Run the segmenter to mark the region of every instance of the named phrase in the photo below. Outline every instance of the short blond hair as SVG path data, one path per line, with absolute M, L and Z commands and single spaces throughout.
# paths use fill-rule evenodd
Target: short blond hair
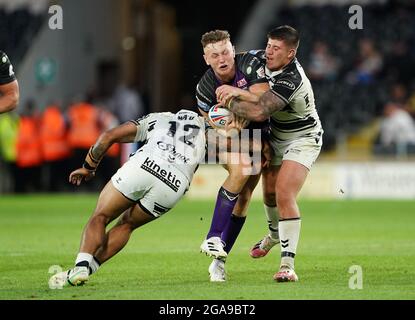
M 211 31 L 204 34 L 203 35 L 201 39 L 201 43 L 204 49 L 207 45 L 214 43 L 216 43 L 220 41 L 229 40 L 230 42 L 230 35 L 228 31 L 224 30 L 213 30 L 215 31 Z

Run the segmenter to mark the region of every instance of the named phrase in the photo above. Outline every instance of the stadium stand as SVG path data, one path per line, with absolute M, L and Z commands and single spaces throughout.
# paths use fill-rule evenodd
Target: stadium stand
M 415 16 L 414 5 L 397 5 L 397 1 L 391 1 L 385 5 L 371 4 L 363 7 L 364 17 L 364 25 L 362 30 L 352 30 L 347 27 L 350 16 L 348 12 L 348 6 L 337 6 L 331 5 L 317 6 L 285 7 L 276 14 L 277 25 L 288 24 L 294 26 L 301 32 L 301 42 L 298 57 L 306 71 L 309 65 L 314 44 L 319 41 L 324 41 L 333 55 L 341 62 L 336 78 L 325 81 L 312 81 L 317 104 L 325 132 L 324 150 L 330 150 L 335 146 L 337 137 L 347 134 L 354 134 L 363 126 L 367 125 L 376 117 L 381 115 L 385 103 L 391 98 L 389 94 L 390 88 L 396 83 L 403 83 L 408 90 L 414 89 L 415 79 L 409 70 L 414 70 L 415 62 Z M 362 51 L 362 41 L 371 41 L 381 60 L 379 71 L 370 77 L 359 76 L 357 72 L 362 59 L 359 55 Z
M 21 61 L 26 51 L 29 47 L 32 39 L 33 39 L 40 27 L 44 19 L 44 14 L 33 11 L 28 7 L 22 6 L 11 10 L 0 3 L 0 48 L 9 54 L 9 56 L 13 57 L 13 62 L 15 66 Z

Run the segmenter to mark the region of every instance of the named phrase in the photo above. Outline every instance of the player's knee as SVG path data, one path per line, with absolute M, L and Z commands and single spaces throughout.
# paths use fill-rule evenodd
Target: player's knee
M 105 213 L 100 212 L 96 212 L 92 218 L 91 218 L 89 223 L 92 224 L 97 224 L 104 225 L 106 226 L 110 221 L 109 217 L 104 214 Z
M 234 171 L 229 171 L 229 180 L 232 181 L 233 184 L 241 185 L 242 186 L 246 183 L 250 176 L 248 175 L 244 175 L 242 171 L 243 170 L 232 170 Z
M 282 191 L 278 192 L 278 196 L 276 200 L 277 206 L 280 208 L 288 207 L 295 204 L 296 201 L 295 196 L 293 193 L 285 190 L 286 191 Z
M 131 232 L 134 230 L 139 226 L 137 222 L 132 218 L 131 212 L 130 210 L 126 212 L 121 216 L 119 224 L 120 223 L 126 230 L 127 231 Z

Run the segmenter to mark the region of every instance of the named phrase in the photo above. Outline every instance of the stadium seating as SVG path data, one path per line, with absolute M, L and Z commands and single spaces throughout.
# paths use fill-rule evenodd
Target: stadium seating
M 13 58 L 14 65 L 17 66 L 23 57 L 27 49 L 29 48 L 31 41 L 39 29 L 44 19 L 44 15 L 35 13 L 24 7 L 11 11 L 0 6 L 0 48 Z
M 397 73 L 388 72 L 391 64 L 400 62 L 393 59 L 393 52 L 395 44 L 399 41 L 406 43 L 409 49 L 407 60 L 411 65 L 409 69 L 414 66 L 415 60 L 414 54 L 415 34 L 415 10 L 401 6 L 372 4 L 364 7 L 363 30 L 351 30 L 348 26 L 348 21 L 351 16 L 348 12 L 348 6 L 335 6 L 331 5 L 319 6 L 286 7 L 279 11 L 275 20 L 278 25 L 287 24 L 292 25 L 300 31 L 301 37 L 300 49 L 297 55 L 306 72 L 314 42 L 322 40 L 327 44 L 331 53 L 341 61 L 341 67 L 335 81 L 312 82 L 315 93 L 316 102 L 325 131 L 325 137 L 324 150 L 333 148 L 340 133 L 353 134 L 361 127 L 380 114 L 384 103 L 388 98 L 389 89 L 393 83 L 402 82 L 410 89 L 414 87 L 415 77 L 405 74 L 404 68 L 400 68 Z M 355 67 L 359 52 L 358 41 L 365 38 L 371 39 L 382 56 L 384 62 L 382 71 L 376 78 L 371 84 L 351 83 L 348 79 L 348 75 Z M 275 27 L 276 25 L 271 25 L 268 29 Z

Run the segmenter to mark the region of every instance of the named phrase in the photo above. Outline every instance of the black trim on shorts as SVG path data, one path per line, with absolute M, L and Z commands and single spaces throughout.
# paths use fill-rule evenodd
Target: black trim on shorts
M 153 217 L 158 218 L 158 216 L 156 216 L 150 211 L 146 208 L 140 203 L 140 200 L 136 200 L 138 201 L 132 199 L 128 197 L 120 191 L 117 189 L 118 192 L 122 195 L 128 200 L 134 203 L 137 203 L 142 210 L 146 213 Z
M 136 202 L 143 211 L 149 215 L 153 217 L 157 218 L 159 217 L 155 215 L 141 204 L 140 200 L 137 200 Z

